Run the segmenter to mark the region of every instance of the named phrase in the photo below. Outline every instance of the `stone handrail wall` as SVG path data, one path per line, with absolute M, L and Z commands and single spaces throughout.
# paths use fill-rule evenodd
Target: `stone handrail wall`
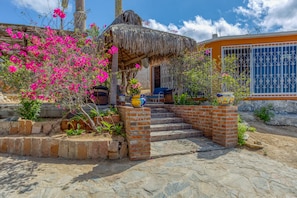
M 120 105 L 119 110 L 121 117 L 124 122 L 126 133 L 129 151 L 129 156 L 130 160 L 140 160 L 149 159 L 150 157 L 150 135 L 151 113 L 151 109 L 149 108 L 136 108 L 125 106 L 121 106 Z

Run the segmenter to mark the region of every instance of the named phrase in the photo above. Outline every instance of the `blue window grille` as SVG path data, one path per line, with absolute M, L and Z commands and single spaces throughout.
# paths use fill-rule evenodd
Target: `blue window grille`
M 268 96 L 297 96 L 297 42 L 293 42 L 289 43 L 276 43 L 248 45 L 222 46 L 222 56 L 223 58 L 230 54 L 237 56 L 237 63 L 236 63 L 239 67 L 239 71 L 246 71 L 246 75 L 250 75 L 251 81 L 250 83 L 251 95 L 256 97 L 259 96 L 263 97 Z

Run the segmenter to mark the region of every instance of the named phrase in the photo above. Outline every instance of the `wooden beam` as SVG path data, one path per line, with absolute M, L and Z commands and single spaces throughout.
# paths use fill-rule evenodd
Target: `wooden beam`
M 116 105 L 117 97 L 117 80 L 118 64 L 118 53 L 114 53 L 116 54 L 113 54 L 112 59 L 111 78 L 110 93 L 110 104 L 112 105 Z
M 126 62 L 124 62 L 124 66 L 131 65 L 129 64 L 135 63 L 145 58 L 149 58 L 149 57 L 153 56 L 153 53 L 151 53 L 147 55 L 143 55 L 139 57 L 133 59 Z

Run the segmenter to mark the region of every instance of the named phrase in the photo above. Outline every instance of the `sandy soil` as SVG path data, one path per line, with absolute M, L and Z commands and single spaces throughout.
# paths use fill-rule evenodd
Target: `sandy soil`
M 297 169 L 297 127 L 287 126 L 273 126 L 267 125 L 260 121 L 256 119 L 251 117 L 251 115 L 244 115 L 243 117 L 245 121 L 247 121 L 249 125 L 254 127 L 258 130 L 255 132 L 248 132 L 249 137 L 248 142 L 256 143 L 264 147 L 263 149 L 251 149 L 245 146 L 245 148 L 258 153 L 274 160 L 284 163 L 289 166 Z

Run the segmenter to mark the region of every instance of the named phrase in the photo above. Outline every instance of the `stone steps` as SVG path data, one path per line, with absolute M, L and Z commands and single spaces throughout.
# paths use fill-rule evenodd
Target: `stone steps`
M 175 123 L 159 124 L 155 124 L 151 125 L 151 132 L 161 131 L 178 130 L 186 129 L 190 129 L 193 127 L 189 124 L 185 123 L 181 122 L 182 123 Z
M 153 118 L 151 119 L 151 123 L 152 125 L 159 124 L 163 124 L 174 123 L 178 123 L 183 122 L 183 119 L 178 117 L 173 117 L 169 118 Z
M 151 142 L 163 141 L 180 139 L 194 137 L 198 137 L 202 136 L 202 132 L 198 130 L 192 129 L 191 125 L 187 123 L 184 123 L 182 118 L 176 117 L 174 113 L 169 112 L 167 109 L 163 108 L 159 105 L 157 106 L 152 106 L 151 109 Z
M 151 142 L 162 141 L 167 140 L 171 140 L 182 139 L 192 137 L 197 137 L 202 136 L 202 132 L 194 129 L 186 129 L 182 130 L 171 130 L 163 131 L 151 132 Z
M 168 118 L 175 117 L 175 114 L 170 112 L 165 112 L 159 113 L 161 112 L 156 113 L 152 112 L 154 113 L 151 113 L 151 118 Z

